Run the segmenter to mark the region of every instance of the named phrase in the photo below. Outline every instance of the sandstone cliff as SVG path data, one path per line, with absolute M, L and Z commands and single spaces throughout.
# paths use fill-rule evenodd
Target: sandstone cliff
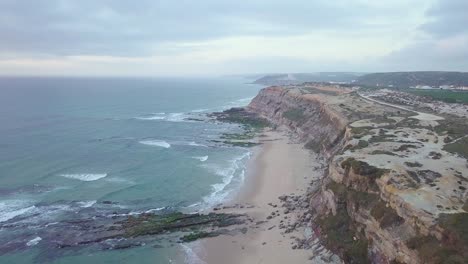
M 311 196 L 310 204 L 314 217 L 310 225 L 326 246 L 341 256 L 346 263 L 467 263 L 468 216 L 466 203 L 468 183 L 468 172 L 466 159 L 446 149 L 446 145 L 465 139 L 468 123 L 455 123 L 445 118 L 413 112 L 407 109 L 382 104 L 362 97 L 349 89 L 310 84 L 291 87 L 271 87 L 263 89 L 246 109 L 259 114 L 277 126 L 286 127 L 310 149 L 323 155 L 328 161 L 329 169 L 315 192 Z

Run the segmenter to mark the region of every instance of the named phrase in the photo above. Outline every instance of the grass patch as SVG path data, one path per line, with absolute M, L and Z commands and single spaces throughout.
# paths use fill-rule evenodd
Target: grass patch
M 445 229 L 445 231 L 449 233 L 450 236 L 456 237 L 459 242 L 466 248 L 468 248 L 468 213 L 456 213 L 452 214 L 441 214 L 439 217 L 438 222 L 441 227 Z
M 389 135 L 383 134 L 384 135 L 380 134 L 379 135 L 375 135 L 373 136 L 369 139 L 369 143 L 386 142 L 394 142 L 394 139 L 398 136 L 390 134 Z
M 415 145 L 407 144 L 403 144 L 401 145 L 397 148 L 393 150 L 396 151 L 405 151 L 412 148 L 415 149 L 419 148 Z
M 442 101 L 448 103 L 457 103 L 468 104 L 468 92 L 461 91 L 445 90 L 436 90 L 438 89 L 428 90 L 408 89 L 408 92 L 418 95 L 428 97 L 434 100 Z
M 374 155 L 383 155 L 398 156 L 398 155 L 392 152 L 383 150 L 375 150 L 373 151 L 369 154 Z
M 460 252 L 449 246 L 443 244 L 433 236 L 424 236 L 418 235 L 406 241 L 408 248 L 418 251 L 418 254 L 422 263 L 435 264 L 435 263 L 454 264 L 459 264 L 468 263 L 468 258 L 466 255 L 466 253 Z
M 459 140 L 454 143 L 452 143 L 444 145 L 443 149 L 448 152 L 456 154 L 465 158 L 466 159 L 468 159 L 468 137 L 465 137 Z
M 461 137 L 466 136 L 466 131 L 468 131 L 468 124 L 465 118 L 451 118 L 449 119 L 442 120 L 436 121 L 440 124 L 434 128 L 435 132 L 439 134 L 440 135 L 447 134 L 453 140 Z
M 409 167 L 422 167 L 423 165 L 421 163 L 417 162 L 404 162 L 405 165 Z
M 356 234 L 352 227 L 351 220 L 345 208 L 340 207 L 335 215 L 330 214 L 321 219 L 318 219 L 317 224 L 320 226 L 326 246 L 339 254 L 346 263 L 361 263 L 365 264 L 370 263 L 367 252 L 368 248 L 368 242 L 363 236 L 359 239 L 355 241 L 353 238 Z
M 371 128 L 369 127 L 351 127 L 351 132 L 356 135 L 360 135 L 364 136 L 362 135 L 368 134 L 368 133 Z
M 341 167 L 345 169 L 347 173 L 351 170 L 356 174 L 369 177 L 369 178 L 376 179 L 380 177 L 388 171 L 389 170 L 379 168 L 372 166 L 365 162 L 356 160 L 353 158 L 349 158 L 347 159 L 341 163 Z
M 359 140 L 358 145 L 357 143 L 357 148 L 361 149 L 364 148 L 368 147 L 369 145 L 369 143 L 367 141 L 363 140 Z

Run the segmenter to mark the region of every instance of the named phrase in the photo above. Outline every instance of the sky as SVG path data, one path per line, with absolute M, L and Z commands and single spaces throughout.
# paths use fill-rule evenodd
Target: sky
M 137 1 L 119 0 L 0 0 L 0 75 L 115 76 L 197 76 L 264 73 L 336 71 L 368 72 L 391 71 L 436 70 L 468 71 L 468 0 L 462 0 L 289 0 L 285 1 L 269 0 L 141 0 Z

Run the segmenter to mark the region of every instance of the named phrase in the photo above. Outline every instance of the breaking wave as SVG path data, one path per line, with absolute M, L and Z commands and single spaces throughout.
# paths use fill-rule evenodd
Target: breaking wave
M 211 194 L 203 198 L 204 203 L 210 207 L 216 204 L 221 202 L 227 198 L 235 188 L 240 187 L 240 184 L 244 181 L 245 173 L 245 164 L 246 160 L 250 158 L 252 152 L 247 152 L 229 161 L 231 162 L 229 167 L 223 167 L 216 165 L 211 164 L 204 167 L 206 167 L 214 171 L 214 173 L 222 177 L 222 182 L 211 185 L 212 189 L 213 190 Z M 234 180 L 236 180 L 239 184 L 232 186 Z
M 161 140 L 143 140 L 138 142 L 145 145 L 154 146 L 165 148 L 170 148 L 171 146 L 168 142 Z
M 107 173 L 102 173 L 98 174 L 60 174 L 60 176 L 71 179 L 74 179 L 84 181 L 94 181 L 98 180 L 107 176 Z
M 0 202 L 0 222 L 4 222 L 26 213 L 36 208 L 34 205 L 30 205 L 27 201 L 17 200 L 7 200 L 9 201 L 4 201 Z
M 206 162 L 204 161 L 208 160 L 208 157 L 210 156 L 195 156 L 191 158 L 196 159 L 202 162 Z

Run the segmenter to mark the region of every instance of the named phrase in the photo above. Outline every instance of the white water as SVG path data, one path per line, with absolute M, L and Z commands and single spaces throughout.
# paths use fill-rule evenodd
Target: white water
M 145 145 L 154 146 L 165 148 L 170 148 L 171 146 L 168 142 L 161 140 L 143 140 L 138 142 Z
M 84 181 L 94 181 L 98 180 L 107 176 L 107 173 L 101 173 L 93 174 L 88 173 L 84 174 L 60 174 L 60 176 L 71 179 L 74 179 Z
M 4 201 L 0 202 L 0 222 L 4 222 L 28 212 L 36 208 L 34 205 L 29 205 L 27 201 L 15 200 L 6 200 L 8 201 Z
M 198 160 L 202 162 L 203 162 L 207 161 L 209 156 L 193 156 L 195 157 L 191 157 Z
M 33 246 L 38 244 L 42 239 L 41 237 L 37 237 L 31 240 L 26 243 L 27 246 Z

